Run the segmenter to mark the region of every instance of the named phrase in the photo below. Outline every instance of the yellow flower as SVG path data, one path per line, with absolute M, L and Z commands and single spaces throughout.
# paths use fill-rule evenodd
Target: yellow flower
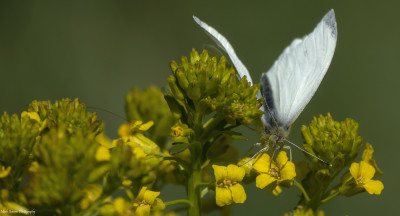
M 1 166 L 0 169 L 0 178 L 4 178 L 8 176 L 11 171 L 11 166 L 8 166 L 6 169 L 5 166 Z
M 378 180 L 371 180 L 375 173 L 375 168 L 367 162 L 363 161 L 359 162 L 361 163 L 352 163 L 351 167 L 350 168 L 350 172 L 353 177 L 355 180 L 358 187 L 362 187 L 363 188 L 370 194 L 375 194 L 379 195 L 383 189 L 384 187 L 382 182 Z
M 223 166 L 213 165 L 214 173 L 216 180 L 216 204 L 221 207 L 227 205 L 234 203 L 243 203 L 246 199 L 246 194 L 243 186 L 238 183 L 242 181 L 245 174 L 245 170 L 241 167 L 236 166 L 232 164 L 227 167 Z
M 267 187 L 267 192 L 271 192 L 275 195 L 280 194 L 282 190 L 279 186 L 280 183 L 286 181 L 292 181 L 296 175 L 294 163 L 290 162 L 285 151 L 281 151 L 274 162 L 268 153 L 264 153 L 257 157 L 256 161 L 253 167 L 260 175 L 257 176 L 256 181 L 256 186 L 262 189 Z
M 160 150 L 159 146 L 150 139 L 146 137 L 142 132 L 146 131 L 154 124 L 152 120 L 148 122 L 143 124 L 143 122 L 141 121 L 136 121 L 132 123 L 125 123 L 121 125 L 118 131 L 118 135 L 119 134 L 121 138 L 113 140 L 111 145 L 113 146 L 113 147 L 118 145 L 116 144 L 121 143 L 121 142 L 134 148 L 139 147 L 143 149 L 144 153 L 149 154 L 153 154 L 159 152 Z
M 150 211 L 153 210 L 157 211 L 158 210 L 162 210 L 166 207 L 165 206 L 161 199 L 157 198 L 159 196 L 160 192 L 156 192 L 148 190 L 147 191 L 147 187 L 142 187 L 136 199 L 136 201 L 133 205 L 136 209 L 135 211 L 135 215 L 142 216 L 146 216 L 150 215 Z
M 184 131 L 184 128 L 180 127 L 182 126 L 176 125 L 172 127 L 171 132 L 171 136 L 175 137 L 182 136 Z
M 109 161 L 111 157 L 111 154 L 109 149 L 103 146 L 99 146 L 97 150 L 96 149 L 95 157 L 97 161 Z

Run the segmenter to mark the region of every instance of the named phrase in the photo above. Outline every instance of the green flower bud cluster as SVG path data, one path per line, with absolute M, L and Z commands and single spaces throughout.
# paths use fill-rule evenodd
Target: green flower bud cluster
M 303 148 L 309 152 L 319 157 L 333 165 L 330 170 L 335 172 L 340 170 L 345 167 L 350 165 L 354 160 L 362 148 L 363 140 L 358 134 L 358 123 L 349 118 L 342 122 L 338 122 L 333 120 L 331 115 L 328 112 L 327 116 L 314 117 L 314 118 L 309 126 L 302 126 L 301 130 L 304 142 Z M 306 154 L 307 157 L 319 168 L 326 168 L 325 164 L 318 162 L 317 159 Z
M 171 127 L 174 123 L 172 115 L 167 103 L 166 102 L 163 94 L 159 88 L 155 86 L 151 86 L 142 91 L 137 88 L 132 88 L 131 92 L 127 93 L 125 98 L 126 102 L 125 108 L 127 116 L 129 122 L 140 120 L 144 122 L 152 121 L 156 123 L 148 131 L 149 137 L 162 147 L 165 143 L 171 131 L 165 129 Z
M 19 183 L 22 175 L 28 168 L 32 158 L 31 154 L 33 146 L 36 142 L 40 126 L 38 122 L 27 117 L 20 118 L 15 114 L 10 117 L 5 111 L 0 119 L 0 167 L 8 168 L 11 167 L 11 170 L 10 174 L 0 179 L 0 189 L 15 189 Z M 12 193 L 9 195 L 16 195 Z
M 325 161 L 329 162 L 332 166 L 327 165 L 305 153 L 307 159 L 313 163 L 309 166 L 305 160 L 296 164 L 296 173 L 299 173 L 299 178 L 302 184 L 303 194 L 309 194 L 303 197 L 299 204 L 307 207 L 306 210 L 310 209 L 315 210 L 322 204 L 340 195 L 349 196 L 365 191 L 365 187 L 370 194 L 380 194 L 383 188 L 383 183 L 372 179 L 371 173 L 382 174 L 372 157 L 373 150 L 371 145 L 367 143 L 367 147 L 363 154 L 363 160 L 362 165 L 354 162 L 363 145 L 363 140 L 358 134 L 359 124 L 353 120 L 348 118 L 344 121 L 340 122 L 333 120 L 329 113 L 325 116 L 314 117 L 309 126 L 302 126 L 301 130 L 304 142 L 303 147 L 305 150 Z M 348 171 L 343 174 L 341 178 L 341 183 L 331 186 L 337 176 L 342 173 L 342 170 L 351 167 Z M 367 182 L 368 184 L 364 187 Z
M 59 128 L 52 128 L 45 134 L 41 138 L 34 148 L 33 153 L 37 161 L 33 162 L 29 170 L 27 186 L 22 187 L 29 205 L 39 211 L 46 206 L 46 211 L 52 210 L 56 213 L 58 205 L 62 204 L 62 212 L 75 212 L 79 211 L 78 204 L 84 197 L 83 189 L 89 184 L 99 181 L 110 170 L 111 166 L 108 162 L 95 160 L 95 153 L 99 146 L 95 139 L 96 134 L 92 133 L 88 134 L 83 130 L 78 129 L 71 134 L 62 124 Z
M 97 119 L 97 115 L 94 113 L 86 112 L 86 105 L 79 102 L 79 99 L 72 100 L 70 99 L 61 99 L 63 100 L 57 101 L 53 104 L 49 101 L 33 101 L 29 106 L 28 112 L 37 112 L 39 115 L 41 120 L 43 121 L 47 120 L 47 128 L 60 127 L 62 124 L 69 133 L 73 133 L 76 131 L 82 131 L 85 133 L 91 133 L 98 134 L 103 131 L 103 123 Z
M 86 107 L 77 100 L 63 99 L 52 104 L 48 101 L 33 101 L 28 110 L 23 112 L 20 119 L 15 114 L 10 117 L 7 113 L 3 114 L 0 120 L 0 165 L 1 169 L 0 186 L 3 192 L 9 194 L 4 202 L 17 203 L 27 208 L 33 208 L 39 211 L 45 211 L 52 215 L 58 212 L 77 212 L 81 210 L 78 204 L 85 196 L 83 190 L 87 185 L 99 181 L 109 170 L 111 166 L 108 162 L 96 160 L 95 153 L 100 145 L 95 138 L 103 130 L 103 124 L 96 119 L 96 114 L 86 112 Z
M 206 49 L 199 55 L 193 48 L 189 59 L 186 57 L 182 57 L 179 64 L 173 61 L 169 64 L 174 75 L 169 76 L 168 81 L 170 91 L 175 100 L 167 99 L 174 116 L 178 118 L 184 117 L 193 111 L 203 116 L 215 111 L 224 117 L 226 121 L 232 124 L 238 123 L 247 124 L 251 123 L 253 119 L 258 119 L 262 113 L 259 109 L 261 103 L 257 101 L 256 94 L 258 90 L 258 85 L 252 86 L 247 82 L 246 77 L 237 82 L 235 69 L 227 63 L 225 57 L 221 57 L 219 61 L 214 57 L 209 57 Z

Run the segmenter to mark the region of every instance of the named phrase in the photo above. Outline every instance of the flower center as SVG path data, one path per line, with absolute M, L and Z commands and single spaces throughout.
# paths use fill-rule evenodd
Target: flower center
M 278 169 L 274 167 L 271 167 L 269 171 L 270 176 L 271 176 L 277 179 L 278 179 L 282 178 L 280 177 Z
M 364 185 L 366 183 L 365 178 L 364 176 L 360 176 L 357 180 L 357 183 L 360 184 Z
M 143 199 L 139 205 L 140 206 L 150 205 L 144 200 Z
M 222 181 L 219 185 L 219 187 L 228 189 L 230 187 L 238 183 L 235 181 L 233 181 L 229 179 L 224 179 L 223 182 Z

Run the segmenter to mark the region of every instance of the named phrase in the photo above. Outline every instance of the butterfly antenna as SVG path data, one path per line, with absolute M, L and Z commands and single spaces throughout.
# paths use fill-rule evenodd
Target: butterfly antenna
M 120 115 L 110 111 L 102 108 L 94 107 L 87 106 L 87 109 L 89 109 L 101 111 L 112 115 L 121 119 L 125 121 L 128 121 L 126 118 Z
M 297 148 L 311 156 L 317 159 L 323 163 L 329 166 L 332 166 L 332 164 L 328 162 L 327 162 L 320 158 L 314 155 L 300 147 L 292 142 L 288 141 L 290 140 L 284 139 L 284 140 L 293 146 Z

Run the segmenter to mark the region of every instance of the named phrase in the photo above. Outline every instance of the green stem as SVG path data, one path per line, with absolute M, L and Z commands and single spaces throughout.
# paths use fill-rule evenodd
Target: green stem
M 191 203 L 188 210 L 188 215 L 191 216 L 200 216 L 201 198 L 200 187 L 198 187 L 202 180 L 202 174 L 201 170 L 202 160 L 201 161 L 202 155 L 202 147 L 200 142 L 193 142 L 192 145 L 193 145 L 191 149 L 192 160 L 191 168 L 188 181 L 187 189 L 189 202 Z
M 214 183 L 201 182 L 203 183 L 198 183 L 197 187 L 210 187 L 214 186 Z
M 325 203 L 330 200 L 338 196 L 339 195 L 341 194 L 338 192 L 336 192 L 332 194 L 331 195 L 324 199 L 320 202 L 321 204 Z
M 295 180 L 294 181 L 294 185 L 300 189 L 303 194 L 305 199 L 306 199 L 306 202 L 310 202 L 310 199 L 307 193 L 304 188 L 300 183 Z
M 214 116 L 206 122 L 203 126 L 204 129 L 203 130 L 202 137 L 200 137 L 204 140 L 205 139 L 207 140 L 210 135 L 211 132 L 217 128 L 218 124 L 220 124 L 223 119 L 222 115 L 216 115 L 218 116 Z
M 181 200 L 176 200 L 163 203 L 166 205 L 166 206 L 178 204 L 188 204 L 186 205 L 191 206 L 191 202 L 189 200 L 183 199 L 179 199 Z

